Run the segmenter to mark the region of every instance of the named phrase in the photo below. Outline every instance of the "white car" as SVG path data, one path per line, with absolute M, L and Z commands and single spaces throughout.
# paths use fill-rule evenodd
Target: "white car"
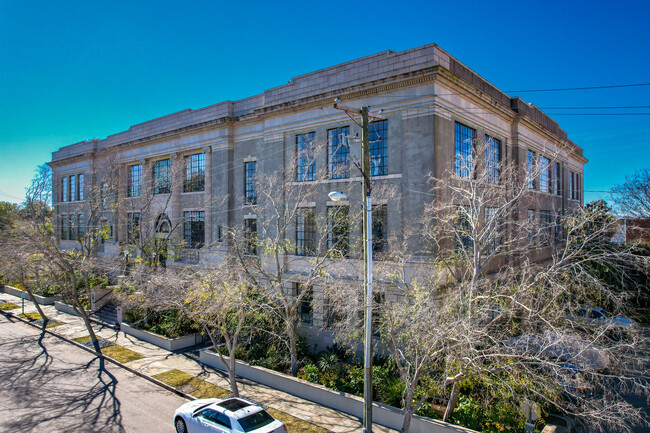
M 234 432 L 243 433 L 287 433 L 286 427 L 283 423 L 275 419 L 262 407 L 256 404 L 240 398 L 233 398 L 221 399 L 211 398 L 209 399 L 199 399 L 184 404 L 177 409 L 174 416 L 174 425 L 177 433 L 230 433 Z
M 602 307 L 586 306 L 580 306 L 573 307 L 568 309 L 567 316 L 570 320 L 581 323 L 588 326 L 594 326 L 608 329 L 608 334 L 612 339 L 617 341 L 631 332 L 637 329 L 637 325 L 635 321 L 631 319 L 622 316 L 610 317 L 606 311 Z

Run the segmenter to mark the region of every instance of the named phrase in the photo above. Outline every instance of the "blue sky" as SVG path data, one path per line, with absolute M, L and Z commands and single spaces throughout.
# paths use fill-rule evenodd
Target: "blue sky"
M 283 84 L 295 76 L 389 49 L 399 51 L 434 42 L 504 91 L 650 83 L 650 1 L 564 1 L 362 2 L 330 2 L 113 1 L 109 2 L 0 0 L 0 200 L 20 202 L 37 166 L 51 159 L 51 151 L 80 140 L 105 137 L 141 122 L 187 108 L 198 108 L 225 100 L 240 99 Z M 586 202 L 607 194 L 593 191 L 606 191 L 636 170 L 650 166 L 650 116 L 628 113 L 650 113 L 650 109 L 550 109 L 546 109 L 590 160 L 585 169 Z M 650 86 L 578 91 L 530 92 L 508 92 L 540 107 L 595 107 L 650 106 Z M 559 113 L 607 113 L 603 115 L 565 115 Z

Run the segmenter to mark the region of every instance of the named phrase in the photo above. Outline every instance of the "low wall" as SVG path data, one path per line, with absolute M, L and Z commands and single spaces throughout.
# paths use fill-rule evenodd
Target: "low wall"
M 62 302 L 57 302 L 54 304 L 56 310 L 65 313 L 72 315 L 79 316 L 75 310 L 71 305 L 66 304 Z
M 182 349 L 193 346 L 203 341 L 201 334 L 193 334 L 172 339 L 167 338 L 153 333 L 135 328 L 124 322 L 120 322 L 120 329 L 126 334 L 155 345 L 169 351 L 173 351 Z
M 360 419 L 363 417 L 363 399 L 343 392 L 334 391 L 322 386 L 257 366 L 252 366 L 244 362 L 237 361 L 236 374 L 239 376 L 328 407 L 356 417 Z M 439 421 L 413 416 L 410 432 L 415 433 L 465 433 L 474 431 L 468 429 Z M 402 428 L 403 418 L 402 411 L 396 408 L 373 402 L 373 423 L 398 430 Z M 225 371 L 225 367 L 221 361 L 219 355 L 203 348 L 200 352 L 200 362 L 210 366 Z M 224 357 L 227 361 L 229 357 Z
M 52 305 L 56 302 L 61 300 L 62 298 L 61 296 L 45 297 L 34 294 L 37 303 L 43 305 Z M 5 293 L 10 294 L 17 297 L 22 297 L 23 290 L 18 289 L 12 286 L 4 285 L 2 289 Z M 25 291 L 25 300 L 31 301 L 29 294 Z

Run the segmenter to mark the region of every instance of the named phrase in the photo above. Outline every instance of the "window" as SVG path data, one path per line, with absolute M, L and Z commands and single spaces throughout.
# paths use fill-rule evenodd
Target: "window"
M 205 226 L 205 211 L 184 211 L 184 223 L 183 227 L 184 233 L 184 238 L 187 248 L 191 248 L 194 249 L 203 247 L 205 240 L 204 226 Z
M 140 214 L 139 212 L 135 212 L 131 213 L 127 213 L 127 242 L 133 242 L 137 240 L 139 236 Z
M 486 253 L 490 254 L 494 253 L 497 249 L 500 243 L 499 226 L 499 222 L 497 216 L 497 208 L 493 207 L 487 207 L 484 209 L 485 223 L 485 229 L 487 237 L 487 244 Z
M 65 202 L 69 201 L 68 181 L 68 177 L 66 176 L 61 179 L 62 183 L 62 201 Z
M 83 238 L 85 235 L 85 218 L 84 214 L 79 214 L 77 217 L 77 234 L 78 238 Z
M 536 162 L 536 155 L 534 151 L 528 149 L 527 158 L 527 173 L 528 181 L 527 179 L 529 189 L 536 189 L 537 185 L 536 184 L 536 180 L 534 174 Z
M 135 164 L 128 167 L 128 173 L 127 196 L 130 197 L 137 197 L 141 195 L 142 166 L 141 164 Z
M 296 296 L 300 297 L 302 295 L 298 310 L 299 314 L 299 319 L 302 324 L 311 325 L 313 324 L 313 288 L 310 286 L 306 287 L 302 284 L 296 283 L 295 286 Z
M 552 222 L 551 216 L 551 212 L 543 209 L 540 213 L 540 226 L 541 244 L 544 246 L 549 246 L 551 238 L 552 228 L 551 222 Z
M 78 174 L 78 189 L 77 200 L 82 201 L 85 199 L 84 196 L 84 174 Z
M 310 133 L 296 135 L 296 146 L 297 162 L 296 181 L 300 182 L 305 181 L 316 181 L 315 141 L 315 132 L 308 132 Z
M 315 254 L 316 248 L 316 235 L 315 212 L 314 208 L 301 208 L 303 209 L 298 209 L 296 217 L 296 247 L 295 254 L 301 256 L 310 256 Z
M 222 225 L 218 225 L 217 230 L 217 242 L 223 242 L 223 227 Z
M 581 176 L 577 173 L 570 171 L 569 181 L 570 199 L 575 200 L 581 200 L 582 189 L 581 180 Z
M 335 303 L 331 298 L 327 298 L 325 303 L 326 325 L 327 328 L 331 328 L 337 323 L 343 321 L 344 317 L 339 308 L 335 307 Z
M 539 161 L 540 165 L 540 172 L 539 179 L 540 191 L 548 193 L 551 192 L 552 185 L 551 184 L 552 179 L 551 172 L 551 163 L 549 159 L 540 155 Z
M 460 206 L 458 209 L 455 223 L 456 251 L 458 252 L 470 250 L 470 254 L 473 250 L 474 245 L 473 234 L 469 214 L 470 210 L 469 208 Z
M 349 208 L 346 206 L 331 206 L 327 208 L 328 218 L 328 249 L 332 257 L 348 257 L 349 251 Z
M 257 255 L 257 219 L 244 219 L 244 241 L 245 253 L 252 255 Z
M 533 246 L 532 244 L 534 243 L 536 227 L 535 226 L 535 210 L 531 209 L 527 209 L 528 228 L 527 232 L 528 234 L 528 241 L 531 247 Z
M 562 220 L 560 215 L 556 214 L 555 218 L 554 233 L 555 238 L 555 242 L 558 243 L 561 241 L 562 237 Z
M 68 220 L 66 215 L 62 215 L 60 216 L 61 220 L 61 240 L 69 240 L 68 234 L 69 236 L 68 225 Z
M 75 222 L 75 218 L 73 214 L 71 214 L 67 216 L 68 222 L 68 237 L 67 235 L 68 240 L 75 240 L 76 238 Z
M 372 249 L 373 253 L 380 252 L 385 252 L 388 250 L 387 231 L 387 205 L 377 205 L 373 206 L 372 215 Z
M 457 176 L 469 178 L 473 171 L 474 148 L 475 138 L 475 130 L 460 123 L 455 123 L 455 173 Z
M 155 162 L 153 168 L 153 190 L 154 194 L 171 193 L 171 174 L 170 170 L 171 166 L 171 159 L 163 159 Z
M 486 134 L 485 137 L 485 161 L 486 181 L 492 183 L 499 183 L 501 152 L 501 141 Z
M 193 192 L 204 191 L 205 179 L 205 155 L 201 153 L 190 155 L 185 157 L 185 177 L 184 181 L 183 192 Z
M 387 120 L 374 122 L 369 124 L 369 137 L 370 159 L 370 176 L 382 176 L 388 174 L 388 152 L 387 129 Z
M 556 195 L 561 195 L 561 166 L 559 162 L 554 163 L 553 185 L 553 193 Z
M 77 196 L 76 191 L 76 176 L 74 175 L 69 176 L 70 193 L 69 197 L 70 201 L 75 201 Z
M 344 179 L 350 177 L 349 162 L 349 142 L 348 144 L 349 127 L 346 127 L 328 130 L 328 167 L 330 178 L 335 179 Z
M 244 163 L 244 204 L 249 205 L 256 205 L 257 203 L 256 187 L 255 183 L 256 169 L 256 161 Z

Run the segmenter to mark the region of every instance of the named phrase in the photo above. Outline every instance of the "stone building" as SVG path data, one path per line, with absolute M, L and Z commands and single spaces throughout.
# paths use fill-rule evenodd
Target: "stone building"
M 435 44 L 398 52 L 386 51 L 293 78 L 286 84 L 240 100 L 222 102 L 196 110 L 188 109 L 136 125 L 104 139 L 79 142 L 60 149 L 52 154 L 55 216 L 62 248 L 74 248 L 79 231 L 83 232 L 88 222 L 89 196 L 105 189 L 98 173 L 109 161 L 118 166 L 116 193 L 103 212 L 102 223 L 106 225 L 109 236 L 100 249 L 99 255 L 119 255 L 127 246 L 129 229 L 145 220 L 145 211 L 161 232 L 177 225 L 186 245 L 182 253 L 176 252 L 175 266 L 217 263 L 226 246 L 225 228 L 235 226 L 256 229 L 255 179 L 290 164 L 296 172 L 294 182 L 310 182 L 316 170 L 323 170 L 329 178 L 320 183 L 321 198 L 305 205 L 316 215 L 325 215 L 333 204 L 326 193 L 362 180 L 350 161 L 353 155 L 361 155 L 359 140 L 354 139 L 361 129 L 343 112 L 332 107 L 335 97 L 352 107 L 372 106 L 383 109 L 385 120 L 371 124 L 372 180 L 377 184 L 393 184 L 400 198 L 397 208 L 379 214 L 388 249 L 392 238 L 408 223 L 418 219 L 423 202 L 430 199 L 424 180 L 428 174 L 466 176 L 457 161 L 472 152 L 467 143 L 485 139 L 494 148 L 491 157 L 493 165 L 544 166 L 538 178 L 530 183 L 537 192 L 537 199 L 522 206 L 522 217 L 549 219 L 582 202 L 583 166 L 587 160 L 556 122 L 539 109 L 498 89 Z M 136 204 L 147 191 L 153 191 L 152 204 L 141 212 Z M 308 229 L 304 224 L 287 235 L 302 243 Z M 305 161 L 305 152 L 313 145 L 322 146 L 312 160 Z M 385 205 L 380 196 L 375 203 Z

